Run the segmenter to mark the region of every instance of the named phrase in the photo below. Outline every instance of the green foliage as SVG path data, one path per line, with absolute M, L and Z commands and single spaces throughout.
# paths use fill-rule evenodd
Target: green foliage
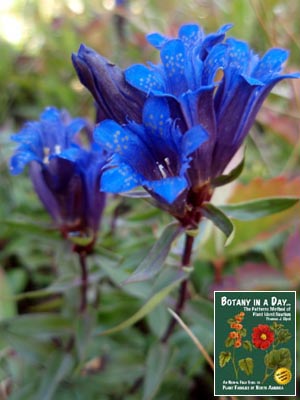
M 221 206 L 222 211 L 229 215 L 232 218 L 244 221 L 254 220 L 260 218 L 282 211 L 289 208 L 298 203 L 299 199 L 297 198 L 269 198 L 263 199 L 250 201 L 246 203 L 241 203 Z
M 154 245 L 147 256 L 133 273 L 124 283 L 127 284 L 132 282 L 136 282 L 149 279 L 155 276 L 159 273 L 161 268 L 164 264 L 166 258 L 170 251 L 172 245 L 175 239 L 182 231 L 178 223 L 172 223 L 166 227 L 163 233 L 159 239 Z

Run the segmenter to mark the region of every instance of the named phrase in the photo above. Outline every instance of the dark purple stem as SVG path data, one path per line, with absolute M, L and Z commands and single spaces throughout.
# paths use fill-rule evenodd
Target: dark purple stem
M 87 305 L 87 298 L 88 278 L 88 273 L 86 259 L 86 252 L 82 251 L 78 253 L 79 257 L 81 272 L 81 293 L 80 312 L 84 313 L 86 309 Z
M 183 310 L 186 301 L 188 297 L 188 281 L 186 278 L 181 284 L 179 291 L 179 294 L 175 308 L 175 313 L 180 316 Z M 184 251 L 182 256 L 181 265 L 181 269 L 190 265 L 193 245 L 194 237 L 187 234 L 185 238 L 185 244 Z M 176 322 L 175 318 L 172 318 L 161 340 L 162 343 L 166 343 L 173 332 L 176 326 Z

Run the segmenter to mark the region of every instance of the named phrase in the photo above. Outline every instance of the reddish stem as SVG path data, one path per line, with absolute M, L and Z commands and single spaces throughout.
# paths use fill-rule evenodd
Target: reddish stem
M 179 291 L 179 296 L 175 308 L 175 312 L 178 316 L 182 313 L 185 303 L 188 297 L 188 281 L 186 278 L 181 284 Z M 194 237 L 187 234 L 185 238 L 185 244 L 184 251 L 182 256 L 181 265 L 181 269 L 190 265 L 193 245 Z M 173 332 L 175 328 L 176 324 L 176 319 L 172 318 L 161 340 L 162 343 L 166 343 Z
M 86 252 L 82 251 L 78 253 L 80 263 L 81 273 L 81 293 L 80 312 L 82 313 L 86 310 L 87 304 L 87 298 L 88 278 L 88 273 L 86 259 Z

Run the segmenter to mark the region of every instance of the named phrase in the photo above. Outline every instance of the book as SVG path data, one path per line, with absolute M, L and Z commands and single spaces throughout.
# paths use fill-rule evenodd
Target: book
M 214 291 L 214 356 L 215 360 L 214 383 L 215 396 L 296 396 L 296 390 L 296 291 Z

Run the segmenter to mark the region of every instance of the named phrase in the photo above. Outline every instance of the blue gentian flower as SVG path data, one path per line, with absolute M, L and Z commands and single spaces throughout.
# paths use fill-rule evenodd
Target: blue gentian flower
M 161 64 L 134 65 L 125 70 L 125 77 L 128 83 L 148 97 L 143 109 L 142 124 L 129 116 L 129 122 L 123 125 L 118 121 L 108 120 L 97 126 L 95 132 L 95 139 L 113 155 L 103 174 L 101 184 L 102 190 L 116 193 L 131 189 L 138 185 L 143 186 L 155 199 L 158 205 L 172 214 L 185 226 L 196 227 L 201 219 L 201 205 L 211 199 L 215 183 L 227 181 L 226 179 L 216 179 L 221 175 L 245 139 L 264 100 L 276 83 L 285 78 L 299 78 L 300 74 L 282 74 L 282 65 L 287 58 L 288 52 L 282 49 L 271 49 L 261 58 L 250 49 L 247 43 L 233 38 L 224 38 L 231 25 L 225 25 L 215 33 L 205 35 L 202 29 L 195 24 L 181 26 L 177 38 L 169 38 L 157 33 L 148 36 L 148 41 L 160 52 Z
M 49 107 L 41 114 L 40 121 L 27 122 L 19 133 L 12 135 L 12 139 L 20 144 L 10 162 L 10 169 L 12 174 L 20 174 L 28 163 L 30 167 L 30 175 L 34 188 L 45 208 L 50 214 L 62 233 L 64 237 L 71 238 L 76 243 L 85 243 L 91 249 L 95 240 L 101 217 L 105 204 L 105 194 L 99 192 L 99 185 L 102 167 L 107 159 L 103 150 L 96 144 L 92 145 L 90 150 L 81 147 L 78 135 L 79 131 L 87 126 L 87 122 L 83 119 L 79 118 L 72 119 L 66 111 L 61 111 L 53 107 Z
M 128 68 L 125 72 L 126 79 L 131 85 L 148 95 L 152 94 L 166 98 L 169 104 L 173 118 L 178 118 L 183 131 L 190 129 L 194 126 L 200 124 L 209 133 L 209 139 L 205 145 L 200 147 L 193 156 L 192 168 L 194 172 L 194 187 L 221 174 L 243 142 L 253 123 L 257 113 L 266 97 L 277 82 L 285 78 L 297 78 L 300 74 L 282 74 L 282 64 L 287 60 L 288 52 L 282 49 L 275 48 L 270 50 L 261 58 L 250 49 L 247 43 L 231 38 L 225 39 L 225 34 L 232 25 L 225 25 L 217 32 L 206 36 L 201 28 L 194 24 L 181 26 L 177 38 L 168 38 L 157 33 L 148 35 L 148 41 L 160 51 L 161 64 L 156 65 L 150 63 L 148 67 L 141 65 L 134 65 Z
M 146 102 L 143 111 L 143 118 L 142 125 L 130 120 L 127 125 L 121 125 L 112 120 L 106 120 L 96 126 L 94 133 L 95 140 L 105 149 L 113 155 L 110 161 L 105 167 L 101 181 L 101 187 L 103 191 L 118 193 L 128 191 L 138 186 L 143 186 L 156 200 L 164 208 L 170 208 L 173 214 L 177 213 L 177 204 L 175 200 L 185 193 L 190 185 L 187 172 L 190 166 L 191 159 L 190 155 L 207 140 L 207 132 L 200 126 L 195 126 L 187 131 L 183 135 L 175 121 L 171 119 L 168 105 L 165 99 L 150 96 Z
M 77 54 L 72 54 L 72 60 L 74 67 L 81 82 L 91 93 L 95 99 L 97 110 L 97 121 L 99 122 L 105 119 L 112 119 L 119 123 L 125 123 L 128 118 L 137 122 L 141 122 L 142 114 L 142 108 L 146 97 L 144 93 L 136 89 L 126 82 L 123 71 L 117 66 L 102 56 L 92 49 L 82 44 L 79 49 Z

